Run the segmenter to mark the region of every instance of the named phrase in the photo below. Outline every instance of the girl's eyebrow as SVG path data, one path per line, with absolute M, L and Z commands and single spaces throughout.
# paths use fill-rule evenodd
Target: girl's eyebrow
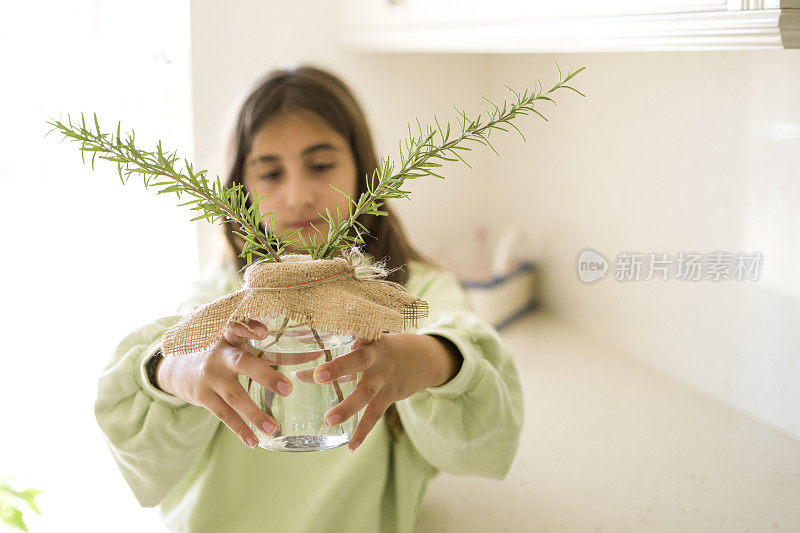
M 338 151 L 340 148 L 329 143 L 319 143 L 306 148 L 300 155 L 305 156 L 316 151 L 328 149 Z M 271 155 L 263 155 L 257 156 L 250 160 L 250 164 L 252 165 L 258 162 L 272 162 L 280 160 L 280 156 L 269 154 Z

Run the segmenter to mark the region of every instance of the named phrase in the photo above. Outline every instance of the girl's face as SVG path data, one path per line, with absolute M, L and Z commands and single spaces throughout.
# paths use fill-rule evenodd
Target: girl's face
M 299 228 L 308 245 L 313 233 L 318 244 L 323 243 L 328 236 L 329 226 L 316 212 L 326 215 L 325 208 L 329 209 L 335 221 L 337 205 L 343 218 L 348 214 L 348 199 L 330 186 L 334 186 L 351 197 L 355 197 L 356 181 L 356 164 L 348 142 L 315 114 L 307 112 L 291 112 L 278 115 L 265 124 L 254 138 L 252 150 L 245 159 L 243 185 L 253 198 L 254 191 L 258 196 L 269 195 L 261 200 L 259 207 L 261 215 L 274 210 L 275 233 Z M 271 224 L 272 216 L 262 219 L 262 225 Z M 318 234 L 307 222 L 313 222 L 322 235 Z M 299 238 L 296 232 L 289 236 L 289 240 Z M 290 252 L 294 246 L 288 246 Z

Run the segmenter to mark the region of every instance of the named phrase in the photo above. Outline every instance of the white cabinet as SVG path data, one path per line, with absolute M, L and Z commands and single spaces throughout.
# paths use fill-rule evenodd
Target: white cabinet
M 376 51 L 443 52 L 559 52 L 741 49 L 766 48 L 800 48 L 800 0 L 615 0 L 602 2 L 587 0 L 492 0 L 340 0 L 341 34 L 346 45 L 357 49 Z

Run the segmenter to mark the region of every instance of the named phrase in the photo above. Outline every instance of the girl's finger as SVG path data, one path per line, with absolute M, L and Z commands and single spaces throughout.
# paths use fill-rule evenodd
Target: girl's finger
M 351 349 L 351 351 L 353 351 L 362 346 L 364 346 L 372 343 L 375 340 L 361 337 L 360 337 L 355 340 L 353 345 Z
M 238 347 L 247 344 L 247 339 L 262 339 L 267 336 L 267 327 L 255 328 L 257 333 L 251 331 L 238 322 L 232 322 L 226 326 L 222 333 L 223 338 L 232 346 L 236 346 Z
M 282 396 L 288 396 L 292 389 L 291 382 L 285 375 L 270 367 L 269 363 L 247 352 L 234 352 L 228 359 L 228 367 L 235 372 L 246 376 L 261 384 L 270 390 Z
M 313 376 L 315 368 L 310 368 L 308 369 L 298 370 L 290 372 L 291 375 L 295 377 L 300 381 L 306 383 L 313 384 L 317 384 L 314 380 Z M 355 380 L 357 378 L 356 374 L 349 374 L 344 376 L 337 378 L 337 383 L 344 383 Z
M 267 335 L 267 327 L 256 321 L 251 321 L 250 329 L 242 323 L 235 322 L 229 323 L 223 332 L 223 336 L 227 342 L 233 346 L 241 347 L 248 344 L 247 339 L 254 339 L 259 340 L 264 339 Z
M 254 319 L 247 319 L 243 322 L 241 322 L 245 327 L 247 329 L 254 333 L 259 332 L 263 329 L 265 332 L 267 329 L 266 325 L 262 322 Z
M 308 369 L 298 370 L 289 372 L 291 375 L 300 381 L 304 383 L 315 383 L 313 377 L 314 368 L 310 368 Z
M 380 390 L 380 387 L 367 379 L 362 379 L 357 385 L 355 390 L 350 394 L 340 403 L 335 407 L 328 411 L 325 416 L 325 421 L 328 426 L 333 427 L 347 420 L 354 415 L 372 400 L 376 397 Z
M 361 444 L 368 434 L 375 426 L 380 419 L 391 404 L 391 402 L 379 399 L 375 399 L 369 403 L 364 411 L 364 414 L 348 444 L 348 448 L 353 452 Z
M 248 420 L 261 431 L 270 435 L 277 431 L 278 425 L 274 418 L 264 412 L 258 407 L 238 380 L 234 378 L 234 382 L 227 382 L 222 388 L 214 390 L 217 394 L 226 403 L 237 413 Z
M 220 420 L 232 431 L 247 445 L 253 449 L 259 441 L 253 432 L 244 421 L 216 392 L 210 394 L 202 405 Z
M 345 375 L 364 371 L 370 368 L 374 364 L 377 357 L 377 350 L 367 346 L 363 346 L 353 351 L 337 358 L 332 361 L 324 363 L 316 367 L 314 374 L 315 382 L 319 384 L 326 383 Z

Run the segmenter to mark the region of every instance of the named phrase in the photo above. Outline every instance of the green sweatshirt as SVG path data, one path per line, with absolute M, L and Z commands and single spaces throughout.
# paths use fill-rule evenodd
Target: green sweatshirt
M 214 268 L 195 283 L 196 294 L 177 308 L 177 312 L 136 329 L 122 340 L 100 378 L 94 412 L 116 462 L 139 503 L 146 507 L 158 506 L 164 522 L 171 531 L 223 533 L 276 531 L 293 532 L 412 532 L 428 481 L 439 472 L 504 479 L 515 456 L 523 419 L 523 396 L 512 354 L 493 326 L 478 318 L 456 274 L 415 261 L 409 261 L 406 291 L 429 302 L 429 317 L 419 320 L 418 334 L 436 334 L 452 341 L 463 356 L 461 368 L 449 382 L 420 391 L 396 404 L 404 430 L 399 442 L 392 444 L 383 417 L 353 454 L 344 446 L 320 452 L 293 453 L 251 449 L 210 412 L 151 386 L 143 367 L 160 345 L 161 334 L 194 307 L 241 288 L 242 278 L 232 266 Z

